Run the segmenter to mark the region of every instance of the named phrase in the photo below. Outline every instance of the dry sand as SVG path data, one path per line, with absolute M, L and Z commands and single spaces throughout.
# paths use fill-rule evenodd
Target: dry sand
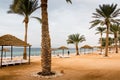
M 53 78 L 41 78 L 34 75 L 36 73 L 41 71 L 40 61 L 40 57 L 32 57 L 31 61 L 32 61 L 30 65 L 26 64 L 20 65 L 10 66 L 4 67 L 1 69 L 0 70 L 0 80 L 120 80 L 120 53 L 116 54 L 115 53 L 113 54 L 109 54 L 109 57 L 104 57 L 103 55 L 95 54 L 91 54 L 76 56 L 70 56 L 70 58 L 63 58 L 53 57 L 52 60 L 52 71 L 58 72 L 58 74 L 61 70 L 65 73 L 64 74 Z

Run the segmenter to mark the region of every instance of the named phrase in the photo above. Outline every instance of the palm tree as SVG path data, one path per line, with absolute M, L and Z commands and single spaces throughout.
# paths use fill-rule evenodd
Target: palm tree
M 48 18 L 48 14 L 47 10 L 48 6 L 48 0 L 40 0 L 41 2 L 41 8 L 42 22 L 42 41 L 41 45 L 42 47 L 41 52 L 42 50 L 41 58 L 41 62 L 42 72 L 40 72 L 37 74 L 43 75 L 47 76 L 45 75 L 51 75 L 52 74 L 51 69 L 51 44 L 49 32 L 49 28 L 48 25 L 49 27 Z M 66 0 L 66 1 L 71 3 L 71 0 Z
M 25 33 L 24 40 L 27 44 L 27 35 L 28 29 L 29 17 L 33 12 L 39 8 L 41 7 L 39 6 L 38 5 L 38 0 L 14 0 L 13 4 L 11 5 L 10 6 L 10 11 L 9 9 L 8 13 L 13 13 L 17 14 L 22 15 L 24 16 L 24 20 L 23 21 L 25 24 Z M 23 59 L 27 59 L 27 52 L 26 45 L 24 48 Z
M 91 26 L 91 28 L 97 26 L 98 24 L 102 25 L 106 25 L 106 30 L 107 28 L 106 35 L 106 46 L 105 49 L 106 47 L 105 51 L 105 55 L 107 58 L 108 54 L 108 47 L 109 39 L 108 41 L 110 26 L 111 22 L 118 23 L 120 20 L 119 19 L 115 19 L 119 16 L 120 10 L 120 9 L 115 9 L 117 8 L 117 4 L 113 5 L 115 4 L 108 5 L 110 4 L 102 4 L 104 5 L 99 5 L 99 9 L 96 9 L 96 13 L 93 13 L 94 16 L 92 17 L 96 19 L 90 22 L 93 24 Z
M 112 24 L 110 28 L 110 31 L 114 34 L 114 38 L 115 42 L 116 53 L 118 53 L 118 44 L 117 46 L 118 40 L 118 34 L 120 30 L 120 28 L 118 24 Z
M 98 34 L 100 34 L 100 38 L 101 50 L 101 54 L 102 52 L 102 38 L 103 32 L 104 32 L 106 28 L 102 27 L 97 27 L 97 29 L 95 30 L 99 31 L 95 33 Z
M 111 46 L 114 42 L 114 38 L 109 37 L 109 39 L 108 37 L 109 41 L 108 45 Z M 106 38 L 102 38 L 102 45 L 104 48 L 106 44 Z M 99 40 L 100 42 L 101 40 L 101 39 Z
M 68 44 L 75 44 L 76 50 L 76 55 L 79 55 L 78 45 L 80 41 L 81 42 L 85 41 L 85 39 L 84 35 L 76 34 L 71 34 L 73 35 L 69 35 L 67 41 Z

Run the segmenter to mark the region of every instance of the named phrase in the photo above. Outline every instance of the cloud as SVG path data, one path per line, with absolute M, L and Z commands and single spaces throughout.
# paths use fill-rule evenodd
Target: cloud
M 118 3 L 120 2 L 119 0 L 72 0 L 73 4 L 69 4 L 64 0 L 48 0 L 48 9 L 49 23 L 49 27 L 51 39 L 52 47 L 58 47 L 62 45 L 66 45 L 68 46 L 66 42 L 67 38 L 68 35 L 76 33 L 80 33 L 81 35 L 85 35 L 87 41 L 80 44 L 81 45 L 85 44 L 98 45 L 98 43 L 99 35 L 95 35 L 95 28 L 89 30 L 89 28 L 91 24 L 89 23 L 92 19 L 92 13 L 96 11 L 94 10 L 99 7 L 99 4 L 112 3 Z M 9 9 L 9 7 L 13 0 L 2 0 L 0 4 L 0 10 L 1 8 L 0 15 L 0 35 L 7 34 L 5 33 L 10 33 L 21 38 L 22 39 L 24 39 L 24 25 L 22 22 L 24 18 L 24 17 L 18 15 L 12 14 L 7 14 L 7 12 Z M 28 32 L 28 42 L 34 46 L 32 47 L 40 47 L 41 41 L 41 26 L 35 19 L 31 19 L 30 17 L 30 20 Z M 31 15 L 34 16 L 40 16 L 41 18 L 41 14 L 40 9 Z M 73 45 L 69 47 L 74 47 L 74 45 Z M 120 7 L 119 3 L 118 5 L 118 7 Z

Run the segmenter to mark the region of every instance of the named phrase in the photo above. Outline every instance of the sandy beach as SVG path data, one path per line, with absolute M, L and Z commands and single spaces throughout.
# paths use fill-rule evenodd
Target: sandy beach
M 53 57 L 52 60 L 52 71 L 59 73 L 62 71 L 64 72 L 63 74 L 56 77 L 50 78 L 42 78 L 34 75 L 37 73 L 41 71 L 40 60 L 40 56 L 37 57 L 35 56 L 31 58 L 31 63 L 30 65 L 26 64 L 11 66 L 4 67 L 1 69 L 0 70 L 0 80 L 120 80 L 120 53 L 116 54 L 115 53 L 111 53 L 110 55 L 109 53 L 109 57 L 104 57 L 104 55 L 95 54 L 91 54 L 76 56 L 72 55 L 72 57 L 70 54 L 70 58 L 65 58 Z

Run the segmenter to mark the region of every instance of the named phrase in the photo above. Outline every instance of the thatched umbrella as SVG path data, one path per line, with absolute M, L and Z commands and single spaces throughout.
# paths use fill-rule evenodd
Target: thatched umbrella
M 64 55 L 64 50 L 69 48 L 65 46 L 62 46 L 57 49 L 62 49 L 63 51 L 63 57 Z
M 25 42 L 20 39 L 16 38 L 16 37 L 9 34 L 5 34 L 7 35 L 0 36 L 0 46 L 3 46 L 1 45 L 6 46 L 29 46 L 31 45 Z
M 84 49 L 84 53 L 85 53 L 85 49 L 92 49 L 93 52 L 93 47 L 92 47 L 88 45 L 83 45 L 85 46 L 80 47 Z
M 2 49 L 1 54 L 1 68 L 2 66 L 2 62 L 3 52 L 3 48 L 4 50 L 3 46 L 11 46 L 11 59 L 12 61 L 13 48 L 13 46 L 24 46 L 22 47 L 27 46 L 29 46 L 29 64 L 30 62 L 30 49 L 31 45 L 25 42 L 20 39 L 19 39 L 16 37 L 9 34 L 5 34 L 7 35 L 0 36 L 0 46 L 2 46 L 1 51 Z

